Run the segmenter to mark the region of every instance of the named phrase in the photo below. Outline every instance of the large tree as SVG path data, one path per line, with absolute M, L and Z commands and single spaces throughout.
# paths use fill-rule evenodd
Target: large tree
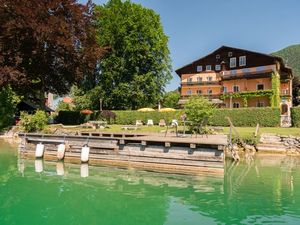
M 100 62 L 99 67 L 100 73 L 94 78 L 93 82 L 97 86 L 103 100 L 104 107 L 108 108 L 123 109 L 129 108 L 134 109 L 139 107 L 150 106 L 158 103 L 163 94 L 166 83 L 171 79 L 171 70 L 168 46 L 168 38 L 164 33 L 159 16 L 153 10 L 145 8 L 138 4 L 131 3 L 130 1 L 110 0 L 106 5 L 96 7 L 96 11 L 102 13 L 97 22 L 98 32 L 97 40 L 100 46 L 109 46 L 110 50 Z
M 78 4 L 76 0 L 0 0 L 0 86 L 1 88 L 9 84 L 21 94 L 34 96 L 37 93 L 40 97 L 46 92 L 50 92 L 60 94 L 67 94 L 72 84 L 79 82 L 86 76 L 93 73 L 98 60 L 104 52 L 102 48 L 96 43 L 93 15 L 93 6 L 90 1 L 85 5 Z

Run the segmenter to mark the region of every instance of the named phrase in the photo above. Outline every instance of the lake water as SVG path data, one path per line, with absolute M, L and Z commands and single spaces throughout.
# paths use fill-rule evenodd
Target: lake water
M 190 176 L 177 175 L 102 167 L 93 167 L 85 165 L 76 165 L 19 159 L 16 148 L 0 142 L 0 225 L 7 225 L 19 224 L 34 225 L 84 224 L 141 225 L 171 224 L 177 225 L 198 224 L 300 224 L 300 158 L 285 156 L 272 156 L 264 157 L 256 155 L 253 161 L 249 159 L 241 162 L 236 166 L 227 160 L 225 175 L 220 177 Z

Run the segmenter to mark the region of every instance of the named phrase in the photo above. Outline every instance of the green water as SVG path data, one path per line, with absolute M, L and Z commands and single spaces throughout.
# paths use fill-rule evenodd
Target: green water
M 225 175 L 220 177 L 190 176 L 174 175 L 132 170 L 127 170 L 105 167 L 87 167 L 83 165 L 58 164 L 51 162 L 18 159 L 17 150 L 0 142 L 0 225 L 22 224 L 35 225 L 51 224 L 55 225 L 88 224 L 138 225 L 175 224 L 180 225 L 193 224 L 300 224 L 300 158 L 294 157 L 266 157 L 256 156 L 255 160 L 242 161 L 238 166 L 227 162 Z

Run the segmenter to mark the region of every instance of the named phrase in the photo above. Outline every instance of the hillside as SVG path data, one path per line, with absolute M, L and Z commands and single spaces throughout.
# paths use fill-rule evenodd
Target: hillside
M 298 45 L 292 45 L 280 50 L 276 52 L 272 53 L 272 55 L 278 56 L 282 58 L 287 66 L 292 68 L 294 76 L 296 76 L 300 78 L 300 44 L 296 44 Z

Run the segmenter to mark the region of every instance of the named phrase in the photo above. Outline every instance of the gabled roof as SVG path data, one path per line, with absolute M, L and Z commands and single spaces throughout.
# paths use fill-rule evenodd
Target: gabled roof
M 279 62 L 283 70 L 284 70 L 287 72 L 292 73 L 291 69 L 285 66 L 282 58 L 277 56 L 273 56 L 268 54 L 262 53 L 257 52 L 244 49 L 237 48 L 233 47 L 225 46 L 221 46 L 221 47 L 212 52 L 207 55 L 196 60 L 176 70 L 175 72 L 180 76 L 187 67 L 191 66 L 196 65 L 202 60 L 212 55 L 214 55 L 223 50 L 232 51 L 238 50 L 239 51 L 244 51 L 249 53 L 256 54 L 272 59 Z
M 18 110 L 21 111 L 34 111 L 39 109 L 39 107 L 30 102 L 26 101 L 21 101 L 17 106 Z M 46 106 L 44 106 L 44 110 L 47 112 L 53 112 L 55 111 L 50 108 Z

